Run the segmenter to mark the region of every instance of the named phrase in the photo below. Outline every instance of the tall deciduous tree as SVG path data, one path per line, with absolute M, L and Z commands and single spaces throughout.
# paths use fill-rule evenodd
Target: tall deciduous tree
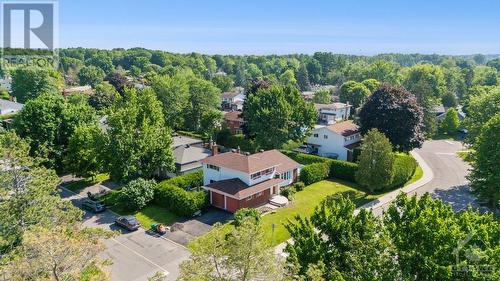
M 84 177 L 93 177 L 103 170 L 101 153 L 105 151 L 104 142 L 104 138 L 102 130 L 96 125 L 83 125 L 76 128 L 72 136 L 70 137 L 67 152 L 64 161 L 65 171 L 72 173 L 74 175 Z
M 104 81 L 105 74 L 103 70 L 95 66 L 84 66 L 80 71 L 78 75 L 79 81 L 80 81 L 80 85 L 89 85 L 93 87 Z
M 189 85 L 187 77 L 182 74 L 177 74 L 171 77 L 169 76 L 158 76 L 151 82 L 151 86 L 155 92 L 159 101 L 162 103 L 162 109 L 166 124 L 170 126 L 174 129 L 182 128 L 184 121 L 184 116 L 189 100 Z
M 15 70 L 12 74 L 12 89 L 14 97 L 16 97 L 18 102 L 24 103 L 39 96 L 44 93 L 58 93 L 60 84 L 59 80 L 56 76 L 60 77 L 59 73 L 56 73 L 47 69 L 35 67 L 23 67 Z
M 111 106 L 114 102 L 114 101 L 120 97 L 119 93 L 116 90 L 112 85 L 107 82 L 103 82 L 95 86 L 93 93 L 89 97 L 88 102 L 91 106 L 97 110 L 102 110 L 107 108 Z
M 381 133 L 376 129 L 370 129 L 364 137 L 361 154 L 359 157 L 359 168 L 355 176 L 357 184 L 358 183 L 372 192 L 384 189 L 389 184 L 390 184 L 394 175 L 393 167 L 394 163 L 394 155 L 392 151 L 392 147 L 390 141 Z
M 424 113 L 424 129 L 426 134 L 431 135 L 435 133 L 437 129 L 437 121 L 436 121 L 434 109 L 447 89 L 446 88 L 445 77 L 441 67 L 429 64 L 423 64 L 419 65 L 415 65 L 408 70 L 403 84 L 407 90 L 416 96 L 419 104 L 422 108 Z
M 300 90 L 305 91 L 309 90 L 311 86 L 310 84 L 308 71 L 305 65 L 303 64 L 301 64 L 298 70 L 297 75 L 297 83 L 299 87 Z
M 358 216 L 354 215 L 355 206 L 347 197 L 337 196 L 328 198 L 317 207 L 310 219 L 297 217 L 296 222 L 285 225 L 294 240 L 294 244 L 288 244 L 285 251 L 289 253 L 288 260 L 291 272 L 300 276 L 310 276 L 312 271 L 326 280 L 397 280 L 397 262 L 394 258 L 394 248 L 379 219 L 375 218 L 372 213 L 362 209 Z
M 166 126 L 160 103 L 152 89 L 145 89 L 139 93 L 134 89 L 126 91 L 125 97 L 117 102 L 112 108 L 108 118 L 107 143 L 107 149 L 103 152 L 106 156 L 105 160 L 112 179 L 119 181 L 125 181 L 139 177 L 149 178 L 160 168 L 173 170 L 173 164 L 174 160 L 172 155 L 171 146 L 172 141 L 169 127 Z
M 447 134 L 451 134 L 455 133 L 458 129 L 460 124 L 458 114 L 455 108 L 451 108 L 447 110 L 445 117 L 442 121 L 441 126 L 441 130 Z
M 263 229 L 262 231 L 260 224 L 256 224 L 252 218 L 247 218 L 239 228 L 237 226 L 229 235 L 221 225 L 215 225 L 213 230 L 209 234 L 199 238 L 189 245 L 191 256 L 189 260 L 181 263 L 181 272 L 179 280 L 185 281 L 206 280 L 251 281 L 250 280 L 284 280 L 283 265 L 275 255 L 273 249 L 268 247 L 265 243 Z
M 190 130 L 196 131 L 200 131 L 203 118 L 207 116 L 206 113 L 210 111 L 218 109 L 220 106 L 220 90 L 214 86 L 211 82 L 194 77 L 189 80 L 189 92 L 188 103 L 184 115 L 185 120 L 184 127 Z
M 376 128 L 388 138 L 397 151 L 409 151 L 422 145 L 424 140 L 423 127 L 423 113 L 414 96 L 403 88 L 385 85 L 378 89 L 367 101 L 362 108 L 359 114 L 362 134 L 366 134 L 371 128 Z
M 323 104 L 327 104 L 331 103 L 332 97 L 332 95 L 330 91 L 328 90 L 319 90 L 314 93 L 313 102 L 316 103 Z
M 28 102 L 19 114 L 14 121 L 14 127 L 16 131 L 20 136 L 28 139 L 31 147 L 31 155 L 43 158 L 44 162 L 47 166 L 58 170 L 62 169 L 62 160 L 70 137 L 78 126 L 84 124 L 94 124 L 96 121 L 96 113 L 94 109 L 88 105 L 87 100 L 74 97 L 67 100 L 58 94 L 52 94 L 48 93 L 40 96 Z
M 304 101 L 296 88 L 292 87 L 273 86 L 267 89 L 262 89 L 248 96 L 245 102 L 242 116 L 246 123 L 249 135 L 254 137 L 259 146 L 265 149 L 278 148 L 290 140 L 299 141 L 304 139 L 313 127 L 317 118 L 317 114 L 312 104 Z
M 467 108 L 467 115 L 464 121 L 464 124 L 468 131 L 467 141 L 473 145 L 476 141 L 476 140 L 480 133 L 482 126 L 496 114 L 500 111 L 500 86 L 492 89 L 485 89 L 477 94 L 470 97 Z
M 355 108 L 359 108 L 370 95 L 370 90 L 362 84 L 355 81 L 348 81 L 341 86 L 339 94 L 339 98 L 341 102 L 346 103 L 350 103 Z
M 498 113 L 488 121 L 483 127 L 475 145 L 474 160 L 472 164 L 473 169 L 469 177 L 471 184 L 472 191 L 476 194 L 483 200 L 489 203 L 489 205 L 494 212 L 497 210 L 500 202 L 500 134 L 500 114 Z

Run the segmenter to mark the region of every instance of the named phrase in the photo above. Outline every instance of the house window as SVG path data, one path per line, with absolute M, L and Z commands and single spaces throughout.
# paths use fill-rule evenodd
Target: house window
M 328 135 L 324 135 L 324 139 L 328 139 Z
M 219 171 L 220 168 L 217 166 L 209 164 L 207 164 L 207 168 L 210 169 L 214 170 Z
M 316 138 L 318 138 L 320 136 L 317 134 L 312 135 Z
M 280 178 L 283 180 L 289 180 L 291 177 L 291 171 L 288 171 L 280 175 Z
M 261 173 L 259 172 L 257 173 L 255 173 L 251 175 L 251 179 L 254 180 L 255 180 L 261 177 Z

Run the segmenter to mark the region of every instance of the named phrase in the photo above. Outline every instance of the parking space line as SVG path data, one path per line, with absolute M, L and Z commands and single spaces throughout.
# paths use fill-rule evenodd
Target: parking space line
M 111 238 L 111 240 L 115 241 L 115 242 L 124 247 L 149 263 L 154 266 L 158 268 L 162 271 L 163 274 L 168 275 L 169 273 L 166 269 L 159 265 L 155 263 L 143 255 L 139 253 L 131 248 L 120 242 L 114 238 Z

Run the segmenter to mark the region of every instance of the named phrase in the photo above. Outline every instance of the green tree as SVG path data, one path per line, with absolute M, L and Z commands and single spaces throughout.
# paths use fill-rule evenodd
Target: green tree
M 447 134 L 451 134 L 455 133 L 458 129 L 460 124 L 458 116 L 458 114 L 455 108 L 451 108 L 447 110 L 445 117 L 442 121 L 441 126 L 441 130 Z
M 271 86 L 270 88 L 258 90 L 256 93 L 249 95 L 245 101 L 243 115 L 249 135 L 254 137 L 258 145 L 265 149 L 280 148 L 290 140 L 297 141 L 303 140 L 308 134 L 313 127 L 317 118 L 317 114 L 312 104 L 304 101 L 297 89 L 293 87 Z
M 373 192 L 377 190 L 382 190 L 390 184 L 394 175 L 394 155 L 392 151 L 392 146 L 389 140 L 381 133 L 376 129 L 371 129 L 364 135 L 364 139 L 362 147 L 362 151 L 359 157 L 359 167 L 355 177 L 357 183 Z
M 100 154 L 104 151 L 104 138 L 103 133 L 97 125 L 84 125 L 76 128 L 72 136 L 70 137 L 67 151 L 64 160 L 65 171 L 69 172 L 76 176 L 83 177 L 92 177 L 92 178 L 103 170 L 101 158 Z
M 88 103 L 97 110 L 102 110 L 108 108 L 113 104 L 116 99 L 120 98 L 119 94 L 113 86 L 107 82 L 103 82 L 95 86 L 93 93 L 89 97 Z
M 339 98 L 341 102 L 346 103 L 350 103 L 355 108 L 359 108 L 370 95 L 370 91 L 367 87 L 360 83 L 353 81 L 349 81 L 345 83 L 340 87 Z
M 219 74 L 216 74 L 212 80 L 212 83 L 222 92 L 226 92 L 232 89 L 234 85 L 234 82 L 231 76 Z
M 177 74 L 171 77 L 169 76 L 158 76 L 151 82 L 151 86 L 155 92 L 158 99 L 162 104 L 162 111 L 165 119 L 165 123 L 174 129 L 182 128 L 184 121 L 184 114 L 187 108 L 189 96 L 189 85 L 187 77 L 182 74 Z
M 397 151 L 409 151 L 422 145 L 424 141 L 423 126 L 423 113 L 414 96 L 403 88 L 385 85 L 374 92 L 363 106 L 359 114 L 359 119 L 362 134 L 366 134 L 370 129 L 375 128 L 385 135 Z
M 348 197 L 340 196 L 329 197 L 316 208 L 310 219 L 297 216 L 295 222 L 288 223 L 286 227 L 294 241 L 294 244 L 288 244 L 285 251 L 289 254 L 287 260 L 290 265 L 290 271 L 303 277 L 311 274 L 314 268 L 315 276 L 320 275 L 326 280 L 397 280 L 397 264 L 394 258 L 394 248 L 380 220 L 374 217 L 372 213 L 362 209 L 358 215 L 354 215 L 355 206 Z
M 309 90 L 311 86 L 310 84 L 308 71 L 305 65 L 303 64 L 301 64 L 298 70 L 297 75 L 297 83 L 300 90 L 305 91 Z
M 497 114 L 488 121 L 483 127 L 477 141 L 474 146 L 475 150 L 474 157 L 472 164 L 473 169 L 469 177 L 471 187 L 473 192 L 481 199 L 488 203 L 494 214 L 498 208 L 500 201 L 500 138 L 499 134 L 500 130 L 500 114 Z
M 105 74 L 103 70 L 95 66 L 84 66 L 80 71 L 78 75 L 79 81 L 80 81 L 80 85 L 89 85 L 93 87 L 94 87 L 104 81 Z
M 397 258 L 402 280 L 497 280 L 499 263 L 498 254 L 499 249 L 498 236 L 500 232 L 500 224 L 494 218 L 492 214 L 481 214 L 470 209 L 459 212 L 454 212 L 451 206 L 440 200 L 433 200 L 429 194 L 419 197 L 408 197 L 401 193 L 389 207 L 384 216 L 383 223 L 389 233 L 397 252 Z M 480 265 L 489 265 L 495 268 L 493 272 L 482 271 Z M 467 274 L 460 272 L 460 268 L 467 268 Z M 415 266 L 417 264 L 426 266 Z
M 467 111 L 467 115 L 464 121 L 464 124 L 468 131 L 467 142 L 474 144 L 476 140 L 480 133 L 482 127 L 496 114 L 500 111 L 500 86 L 490 90 L 484 90 L 480 94 L 471 96 L 468 103 Z
M 60 172 L 62 169 L 62 162 L 70 137 L 78 126 L 85 124 L 95 124 L 96 120 L 96 113 L 94 109 L 88 105 L 86 100 L 74 97 L 66 100 L 60 95 L 47 93 L 27 102 L 22 110 L 16 117 L 14 121 L 14 127 L 16 131 L 20 136 L 29 140 L 31 148 L 31 155 L 37 157 L 41 157 L 47 167 L 54 168 Z
M 314 103 L 325 104 L 330 104 L 332 99 L 332 95 L 330 91 L 328 90 L 319 90 L 314 93 L 313 101 Z
M 159 169 L 174 170 L 173 164 L 174 160 L 172 155 L 171 146 L 172 141 L 169 127 L 166 126 L 160 103 L 152 89 L 145 89 L 139 93 L 133 90 L 127 90 L 124 99 L 116 102 L 111 109 L 108 118 L 108 123 L 106 151 L 100 152 L 105 154 L 105 163 L 112 179 L 118 181 L 125 181 L 140 177 L 149 178 Z
M 120 194 L 120 198 L 121 204 L 125 207 L 130 210 L 140 210 L 146 206 L 149 202 L 153 200 L 154 194 L 156 187 L 156 182 L 153 180 L 147 180 L 140 178 L 138 178 L 126 184 L 121 190 Z
M 22 67 L 24 68 L 19 68 L 13 71 L 12 76 L 12 86 L 13 96 L 17 98 L 17 101 L 21 103 L 25 103 L 29 100 L 33 99 L 39 96 L 44 93 L 58 93 L 58 83 L 56 78 L 51 76 L 51 72 L 46 69 L 35 67 Z
M 224 115 L 221 111 L 212 109 L 202 114 L 200 123 L 201 123 L 200 129 L 199 132 L 203 134 L 206 138 L 207 139 L 217 139 L 216 136 L 218 132 L 222 129 L 222 124 Z
M 367 88 L 369 89 L 371 93 L 372 93 L 379 88 L 381 84 L 378 80 L 374 79 L 368 79 L 361 82 L 361 84 L 362 84 Z
M 495 68 L 498 71 L 500 71 L 500 58 L 498 58 L 488 61 L 487 66 Z
M 419 104 L 422 108 L 424 113 L 424 130 L 427 135 L 431 135 L 435 133 L 437 129 L 437 122 L 435 115 L 434 108 L 439 102 L 441 98 L 446 91 L 446 84 L 444 74 L 441 67 L 429 64 L 420 64 L 409 68 L 403 82 L 404 87 L 410 92 L 416 96 Z
M 81 217 L 82 212 L 72 205 L 70 201 L 62 201 L 57 192 L 57 187 L 59 179 L 54 171 L 45 168 L 35 159 L 29 156 L 29 144 L 12 132 L 12 131 L 0 133 L 0 152 L 2 163 L 2 172 L 0 176 L 0 254 L 11 251 L 22 242 L 23 234 L 32 227 L 37 226 L 48 228 L 73 223 Z
M 228 234 L 224 227 L 217 223 L 208 234 L 197 239 L 189 245 L 191 255 L 189 260 L 183 262 L 180 267 L 180 276 L 178 280 L 186 281 L 205 280 L 249 281 L 252 280 L 284 280 L 283 264 L 276 257 L 272 249 L 269 248 L 264 239 L 264 234 L 260 224 L 256 224 L 253 220 L 249 218 L 243 222 L 241 226 L 237 227 Z
M 296 87 L 297 83 L 297 79 L 296 79 L 294 71 L 290 69 L 288 69 L 279 76 L 279 80 L 281 84 L 285 86 L 289 86 Z
M 369 65 L 366 70 L 366 79 L 374 79 L 381 82 L 396 85 L 398 85 L 400 81 L 399 72 L 400 67 L 397 63 L 389 61 L 381 60 L 377 60 L 377 61 Z
M 457 98 L 455 94 L 451 92 L 447 92 L 441 97 L 441 101 L 444 107 L 454 107 L 458 106 L 458 102 Z
M 214 86 L 211 82 L 201 79 L 193 78 L 189 80 L 189 97 L 187 101 L 188 103 L 184 114 L 185 118 L 184 128 L 195 131 L 202 130 L 201 125 L 203 118 L 206 113 L 219 108 L 220 106 L 220 90 Z
M 473 85 L 490 86 L 492 86 L 497 85 L 498 79 L 498 73 L 496 69 L 492 67 L 484 66 L 478 66 L 474 68 L 474 72 Z

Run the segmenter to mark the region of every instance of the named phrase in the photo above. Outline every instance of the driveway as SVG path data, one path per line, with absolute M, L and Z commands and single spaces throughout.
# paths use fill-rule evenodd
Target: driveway
M 112 259 L 113 263 L 110 267 L 112 280 L 118 280 L 143 281 L 152 276 L 157 272 L 162 272 L 166 274 L 166 280 L 175 280 L 179 274 L 179 266 L 181 262 L 189 258 L 189 252 L 184 246 L 166 238 L 151 234 L 142 228 L 134 232 L 125 231 L 115 226 L 114 223 L 116 216 L 112 211 L 107 211 L 97 214 L 86 212 L 84 216 L 83 226 L 90 227 L 99 227 L 108 230 L 116 230 L 122 233 L 110 239 L 106 239 L 104 242 L 107 247 L 106 251 L 102 253 L 102 258 L 108 258 Z M 81 191 L 79 195 L 68 190 L 61 188 L 61 197 L 72 201 L 76 206 L 80 206 L 80 200 L 86 195 L 86 190 Z

